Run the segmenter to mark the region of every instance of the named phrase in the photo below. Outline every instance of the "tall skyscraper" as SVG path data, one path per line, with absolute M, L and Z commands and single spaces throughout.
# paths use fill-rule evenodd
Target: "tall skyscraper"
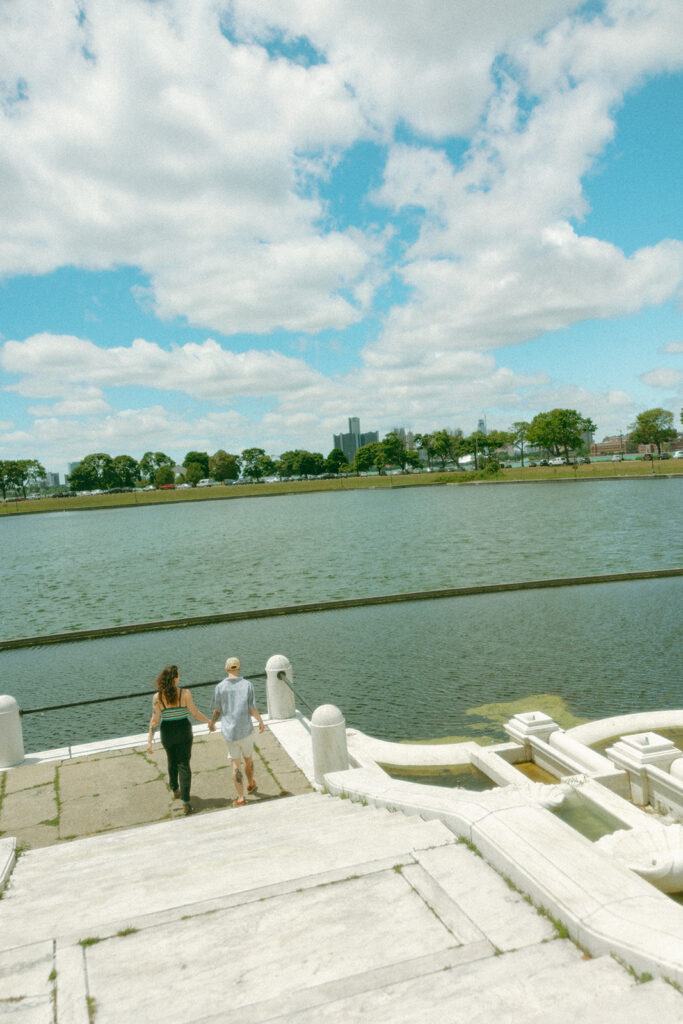
M 378 432 L 371 432 L 361 433 L 360 428 L 360 419 L 357 417 L 349 417 L 348 421 L 349 429 L 348 433 L 333 435 L 333 446 L 342 450 L 348 463 L 352 463 L 357 450 L 367 444 L 379 441 Z

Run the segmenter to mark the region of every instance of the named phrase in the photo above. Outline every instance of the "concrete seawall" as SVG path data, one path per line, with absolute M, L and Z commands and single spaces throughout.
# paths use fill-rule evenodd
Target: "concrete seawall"
M 0 651 L 38 645 L 76 641 L 226 622 L 338 610 L 349 608 L 405 602 L 430 600 L 555 587 L 575 586 L 683 576 L 683 567 L 637 571 L 479 585 L 323 601 L 261 609 L 228 612 L 186 617 L 15 638 L 0 641 Z

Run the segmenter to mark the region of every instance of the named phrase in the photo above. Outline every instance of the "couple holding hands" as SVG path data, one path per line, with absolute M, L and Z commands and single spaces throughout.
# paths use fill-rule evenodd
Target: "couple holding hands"
M 233 802 L 233 807 L 247 804 L 241 767 L 243 758 L 247 783 L 246 792 L 255 792 L 257 787 L 254 780 L 253 757 L 254 742 L 251 715 L 257 719 L 260 733 L 264 732 L 265 727 L 255 702 L 253 684 L 240 675 L 240 660 L 230 656 L 224 665 L 228 676 L 215 687 L 210 720 L 197 709 L 189 690 L 179 687 L 180 674 L 176 665 L 168 665 L 157 676 L 149 729 L 147 750 L 151 754 L 155 729 L 160 726 L 160 738 L 167 755 L 169 784 L 175 798 L 182 798 L 184 815 L 191 813 L 190 794 L 191 775 L 190 760 L 193 737 L 190 716 L 209 725 L 210 731 L 215 731 L 217 721 L 221 719 L 221 729 L 227 745 L 228 760 L 232 763 L 232 771 L 237 797 Z

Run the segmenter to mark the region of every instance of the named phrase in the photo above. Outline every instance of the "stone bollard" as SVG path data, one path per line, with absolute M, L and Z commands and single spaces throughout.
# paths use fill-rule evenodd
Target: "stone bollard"
M 6 768 L 15 766 L 24 762 L 24 751 L 22 725 L 19 707 L 17 702 L 12 696 L 2 695 L 0 699 L 0 768 Z
M 267 708 L 269 717 L 272 721 L 293 718 L 296 713 L 294 693 L 292 687 L 293 681 L 291 663 L 284 655 L 273 655 L 266 664 L 267 686 Z
M 324 775 L 330 772 L 348 770 L 349 762 L 347 747 L 345 720 L 340 710 L 333 705 L 327 704 L 318 707 L 314 712 L 311 719 L 311 733 L 315 782 L 320 786 L 324 786 Z

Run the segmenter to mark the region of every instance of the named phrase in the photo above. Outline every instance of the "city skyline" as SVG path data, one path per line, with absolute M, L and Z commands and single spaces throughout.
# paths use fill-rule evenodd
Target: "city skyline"
M 414 433 L 447 427 L 503 429 L 553 407 L 574 407 L 597 424 L 596 439 L 626 431 L 640 411 L 662 405 L 678 419 L 683 399 L 683 213 L 680 202 L 683 6 L 675 0 L 529 0 L 522 9 L 488 0 L 446 6 L 436 0 L 406 0 L 400 20 L 387 4 L 200 0 L 196 3 L 92 0 L 77 7 L 24 0 L 3 8 L 0 173 L 0 458 L 36 458 L 52 472 L 92 451 L 134 455 L 161 449 L 180 462 L 187 451 L 262 447 L 271 454 L 299 448 L 325 452 L 351 410 L 383 436 L 398 422 Z

